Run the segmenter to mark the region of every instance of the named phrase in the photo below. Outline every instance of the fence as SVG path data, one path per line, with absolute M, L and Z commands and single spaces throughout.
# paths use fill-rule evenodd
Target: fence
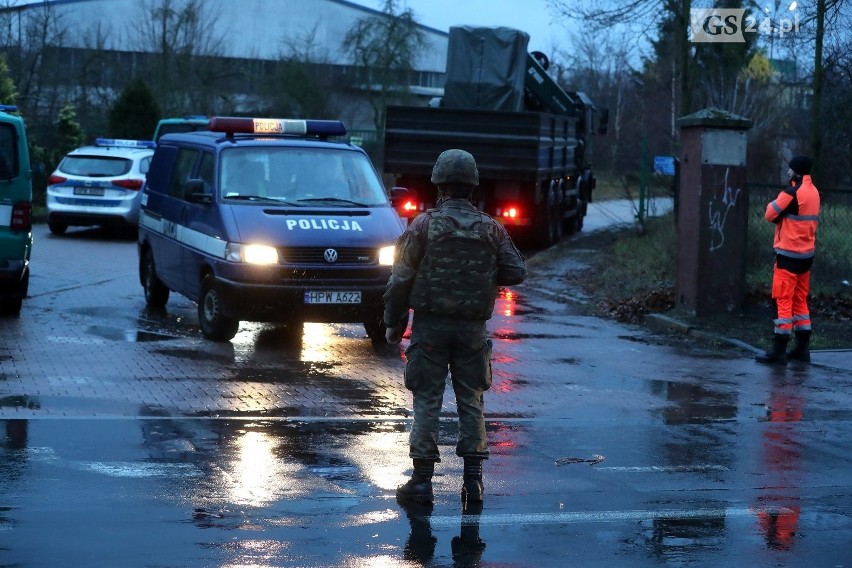
M 852 189 L 819 188 L 821 200 L 820 217 L 816 240 L 817 253 L 812 272 L 812 287 L 815 292 L 833 293 L 844 289 L 848 291 L 852 277 Z M 767 204 L 774 199 L 782 188 L 781 184 L 749 183 L 747 187 L 748 195 L 748 235 L 746 247 L 746 266 L 747 278 L 750 285 L 770 282 L 773 259 L 772 241 L 775 225 L 766 221 L 764 215 Z

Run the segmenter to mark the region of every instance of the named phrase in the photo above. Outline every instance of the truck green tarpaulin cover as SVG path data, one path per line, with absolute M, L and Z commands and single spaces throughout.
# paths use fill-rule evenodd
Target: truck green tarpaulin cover
M 506 27 L 452 26 L 449 30 L 446 81 L 443 105 L 450 108 L 510 111 L 522 111 L 524 107 L 524 86 L 529 35 L 522 31 Z

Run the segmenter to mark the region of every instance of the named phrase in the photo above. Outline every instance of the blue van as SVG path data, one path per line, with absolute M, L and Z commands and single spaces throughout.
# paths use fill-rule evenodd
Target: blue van
M 328 138 L 345 135 L 345 127 L 338 121 L 212 117 L 205 132 L 166 134 L 159 140 L 143 189 L 138 238 L 139 274 L 148 306 L 164 307 L 172 290 L 198 303 L 198 320 L 204 337 L 225 342 L 236 336 L 240 321 L 362 323 L 370 339 L 384 339 L 382 296 L 391 272 L 396 241 L 405 226 L 390 202 L 379 176 L 365 152 L 356 146 Z

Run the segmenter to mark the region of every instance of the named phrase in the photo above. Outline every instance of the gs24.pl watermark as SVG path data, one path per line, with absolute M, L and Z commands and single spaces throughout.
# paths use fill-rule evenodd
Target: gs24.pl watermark
M 745 9 L 699 8 L 692 8 L 690 12 L 690 26 L 691 36 L 690 41 L 696 43 L 745 43 L 745 33 L 763 33 L 767 35 L 776 35 L 780 37 L 799 31 L 799 17 L 797 13 L 793 18 L 780 18 L 773 20 L 767 16 L 761 19 L 752 15 L 745 15 Z

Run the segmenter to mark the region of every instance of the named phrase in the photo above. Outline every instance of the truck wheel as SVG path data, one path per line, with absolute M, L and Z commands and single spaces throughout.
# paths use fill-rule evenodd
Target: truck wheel
M 564 235 L 564 208 L 562 205 L 558 205 L 556 209 L 551 222 L 553 226 L 552 233 L 553 231 L 553 240 L 554 244 L 560 242 Z
M 156 273 L 153 255 L 150 249 L 146 249 L 140 267 L 140 277 L 143 287 L 146 304 L 151 307 L 158 308 L 164 307 L 168 301 L 170 290 L 161 282 Z
M 534 245 L 539 248 L 547 248 L 555 243 L 555 236 L 553 215 L 549 207 L 543 203 L 534 221 L 535 232 Z
M 575 214 L 565 219 L 563 223 L 564 227 L 564 231 L 566 235 L 571 235 L 575 234 L 578 230 L 578 224 L 580 216 L 579 211 L 576 211 Z
M 198 314 L 199 324 L 203 335 L 208 339 L 215 341 L 230 341 L 237 333 L 239 326 L 239 320 L 225 316 L 223 312 L 223 299 L 216 287 L 212 276 L 206 276 L 202 282 L 200 296 L 198 302 Z

